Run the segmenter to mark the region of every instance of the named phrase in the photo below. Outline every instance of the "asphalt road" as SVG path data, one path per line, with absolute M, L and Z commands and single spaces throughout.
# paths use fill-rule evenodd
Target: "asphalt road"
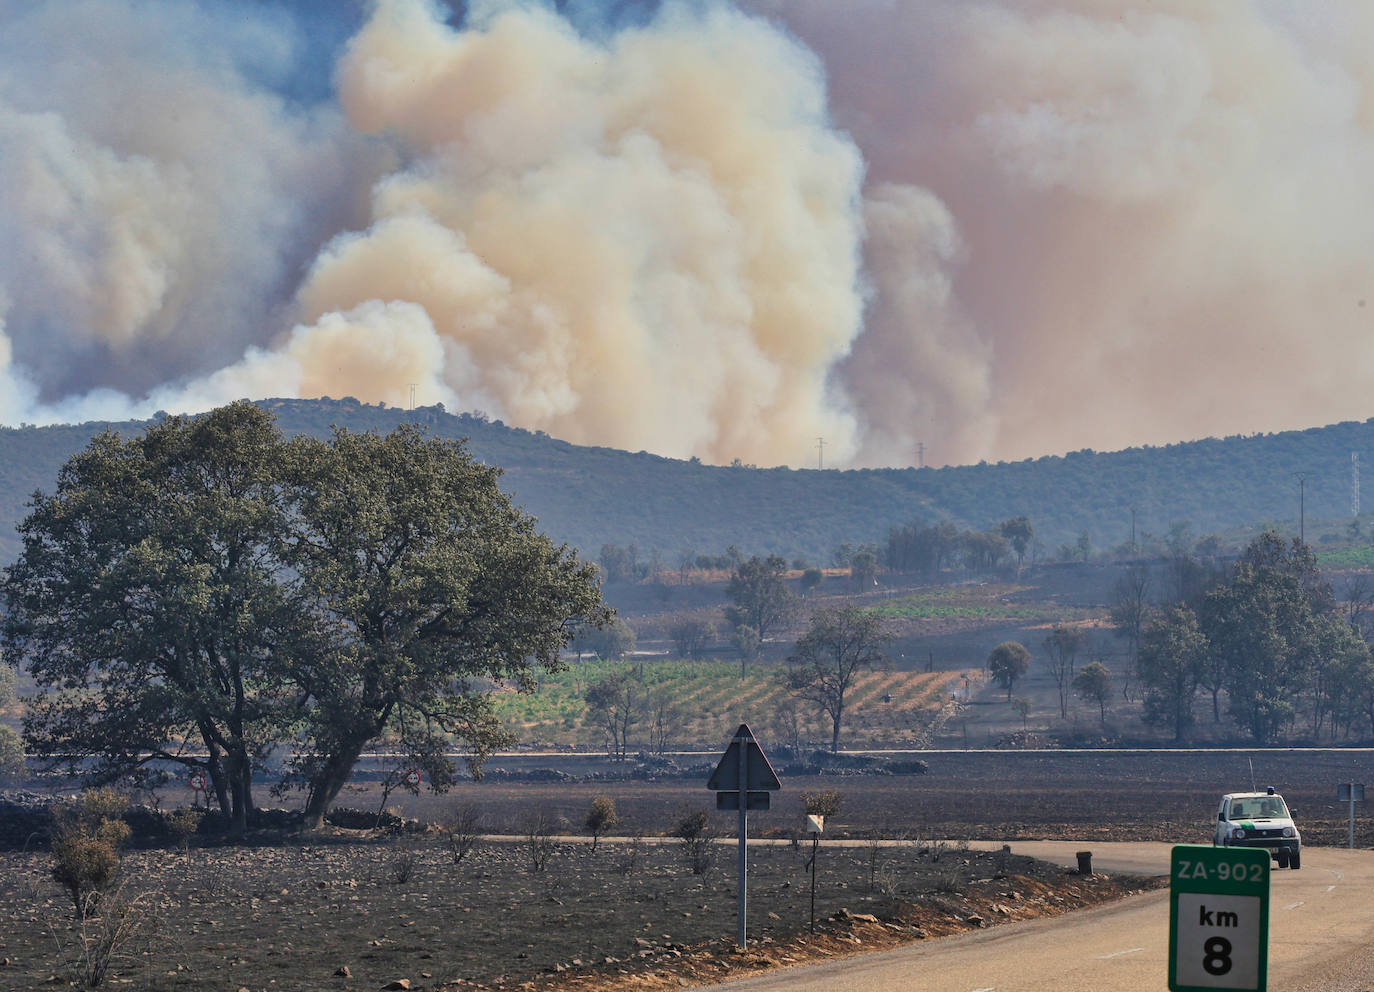
M 1054 918 L 1021 922 L 881 952 L 790 969 L 710 986 L 719 992 L 888 992 L 911 989 L 926 992 L 1097 992 L 1129 989 L 1138 992 L 1167 989 L 1169 912 L 1169 891 L 1158 890 L 1111 904 Z M 1270 875 L 1269 991 L 1277 992 L 1374 992 L 1374 870 L 1374 852 L 1308 847 L 1301 871 L 1275 870 Z M 1172 845 L 1053 842 L 1013 842 L 1014 851 L 1073 866 L 1079 850 L 1092 850 L 1094 869 L 1167 875 Z

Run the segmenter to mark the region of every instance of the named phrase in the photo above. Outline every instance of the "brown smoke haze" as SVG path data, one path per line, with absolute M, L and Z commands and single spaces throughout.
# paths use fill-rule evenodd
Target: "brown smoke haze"
M 1373 415 L 1366 387 L 1374 367 L 1374 7 L 1351 3 L 890 0 L 752 0 L 740 6 L 669 4 L 643 25 L 591 33 L 537 4 L 485 3 L 456 28 L 447 9 L 421 0 L 380 0 L 332 66 L 334 101 L 288 99 L 280 83 L 310 40 L 232 0 L 203 8 L 176 0 L 0 3 L 0 423 L 44 422 L 203 409 L 239 397 L 350 395 L 368 402 L 441 402 L 570 440 L 721 462 L 812 465 L 822 436 L 827 465 L 910 465 L 998 459 L 1309 426 Z

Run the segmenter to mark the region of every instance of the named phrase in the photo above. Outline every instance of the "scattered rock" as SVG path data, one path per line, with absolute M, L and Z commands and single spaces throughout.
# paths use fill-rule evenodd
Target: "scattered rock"
M 333 974 L 339 977 L 352 978 L 352 973 L 348 966 L 344 965 L 338 968 Z

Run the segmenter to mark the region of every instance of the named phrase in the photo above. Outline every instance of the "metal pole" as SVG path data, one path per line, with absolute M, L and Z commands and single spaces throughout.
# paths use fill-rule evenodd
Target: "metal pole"
M 739 773 L 738 858 L 737 935 L 738 948 L 742 951 L 746 948 L 747 891 L 747 804 L 749 783 L 748 778 L 748 741 L 739 740 Z
M 1355 850 L 1355 783 L 1351 782 L 1351 850 Z
M 819 839 L 819 835 L 813 835 L 813 852 L 810 865 L 811 871 L 810 916 L 810 933 L 815 934 L 815 909 L 817 857 Z

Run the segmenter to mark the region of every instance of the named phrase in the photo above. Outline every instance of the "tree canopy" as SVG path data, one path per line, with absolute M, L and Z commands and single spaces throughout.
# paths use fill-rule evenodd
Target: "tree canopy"
M 1029 650 L 1020 642 L 1008 641 L 997 644 L 990 652 L 985 665 L 993 679 L 1006 690 L 1009 702 L 1015 683 L 1028 672 L 1031 658 Z
M 145 776 L 168 761 L 205 770 L 221 808 L 241 831 L 252 810 L 252 776 L 275 750 L 287 751 L 287 778 L 307 788 L 306 822 L 317 824 L 367 744 L 387 732 L 439 790 L 454 776 L 448 751 L 465 747 L 474 773 L 487 752 L 506 740 L 478 679 L 506 679 L 528 689 L 537 666 L 553 667 L 578 626 L 608 621 L 592 567 L 544 537 L 497 487 L 498 470 L 473 462 L 461 442 L 434 440 L 408 424 L 385 436 L 337 431 L 330 440 L 283 439 L 269 414 L 253 404 L 237 403 L 197 418 L 168 417 L 133 439 L 102 433 L 63 467 L 53 495 L 36 494 L 22 526 L 23 552 L 5 582 L 4 648 L 27 663 L 40 689 L 24 728 L 33 748 L 99 780 Z
M 787 563 L 781 556 L 771 555 L 766 558 L 753 557 L 737 565 L 727 584 L 725 592 L 732 605 L 725 610 L 727 619 L 733 627 L 749 626 L 753 629 L 761 641 L 793 614 L 796 597 L 786 584 Z

